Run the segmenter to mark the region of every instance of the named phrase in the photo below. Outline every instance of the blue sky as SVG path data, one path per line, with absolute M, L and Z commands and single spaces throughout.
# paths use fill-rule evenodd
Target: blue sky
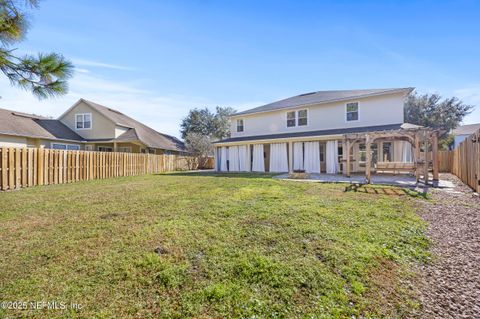
M 230 106 L 242 110 L 294 95 L 317 90 L 414 86 L 420 93 L 437 92 L 444 96 L 456 96 L 479 108 L 466 118 L 465 123 L 480 122 L 480 25 L 478 21 L 480 2 L 472 1 L 193 1 L 89 1 L 46 0 L 41 2 L 40 9 L 31 12 L 32 26 L 25 41 L 18 45 L 19 53 L 58 52 L 74 62 L 76 70 L 68 95 L 54 100 L 38 101 L 27 93 L 11 87 L 5 79 L 0 79 L 0 107 L 57 116 L 81 97 L 115 108 L 163 132 L 178 136 L 179 123 L 192 107 Z

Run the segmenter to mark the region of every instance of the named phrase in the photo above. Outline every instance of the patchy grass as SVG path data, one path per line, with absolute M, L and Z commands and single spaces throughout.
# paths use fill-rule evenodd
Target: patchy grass
M 424 261 L 428 256 L 428 243 L 424 234 L 425 224 L 413 213 L 411 197 L 343 191 L 344 185 L 290 182 L 271 179 L 269 175 L 234 175 L 171 174 L 112 179 L 34 188 L 0 194 L 0 301 L 55 301 L 66 304 L 66 310 L 0 310 L 0 316 L 103 318 L 222 318 L 226 317 L 257 318 L 289 318 L 302 317 L 329 318 L 403 316 L 416 305 L 400 283 L 409 275 L 408 264 L 412 261 Z M 82 309 L 72 309 L 71 303 L 81 304 Z

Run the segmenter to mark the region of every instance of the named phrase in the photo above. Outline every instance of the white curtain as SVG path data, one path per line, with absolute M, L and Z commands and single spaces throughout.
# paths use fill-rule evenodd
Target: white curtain
M 320 149 L 319 142 L 305 142 L 304 145 L 304 152 L 305 150 L 304 159 L 304 168 L 306 172 L 311 173 L 320 173 Z
M 239 164 L 239 170 L 242 171 L 248 171 L 248 161 L 247 146 L 245 145 L 240 145 L 242 146 L 238 146 Z
M 304 169 L 304 165 L 303 146 L 303 142 L 295 142 L 293 145 L 293 169 L 296 170 L 302 170 Z
M 220 163 L 220 171 L 228 171 L 227 164 L 227 153 L 228 155 L 227 147 L 223 147 L 221 148 Z
M 233 146 L 229 147 L 228 158 L 229 156 L 229 171 L 236 172 L 240 171 L 239 170 L 239 155 L 238 146 Z
M 327 141 L 326 146 L 326 170 L 327 174 L 334 174 L 338 172 L 339 171 L 338 154 L 338 141 Z
M 253 147 L 253 158 L 252 171 L 255 172 L 265 172 L 264 155 L 264 149 L 263 144 L 255 144 Z
M 402 162 L 406 162 L 410 163 L 414 161 L 413 160 L 412 146 L 409 142 L 405 141 L 400 141 L 401 150 L 401 156 Z
M 274 144 L 270 144 L 270 172 L 288 172 L 288 163 L 287 144 L 285 143 L 272 143 Z

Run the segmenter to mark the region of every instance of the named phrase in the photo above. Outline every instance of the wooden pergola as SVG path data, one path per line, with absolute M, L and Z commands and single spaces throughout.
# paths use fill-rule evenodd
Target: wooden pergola
M 432 165 L 433 177 L 433 181 L 437 182 L 439 178 L 438 155 L 438 131 L 422 127 L 415 128 L 404 128 L 396 130 L 361 133 L 353 133 L 345 134 L 343 138 L 343 174 L 349 177 L 351 173 L 351 161 L 350 156 L 352 153 L 352 149 L 355 143 L 365 143 L 366 149 L 366 160 L 365 175 L 367 184 L 371 182 L 371 163 L 372 159 L 371 152 L 371 144 L 380 141 L 407 141 L 412 145 L 413 161 L 413 168 L 418 182 L 423 172 L 423 180 L 426 186 L 428 183 L 430 162 Z M 429 149 L 431 149 L 431 160 L 429 160 Z

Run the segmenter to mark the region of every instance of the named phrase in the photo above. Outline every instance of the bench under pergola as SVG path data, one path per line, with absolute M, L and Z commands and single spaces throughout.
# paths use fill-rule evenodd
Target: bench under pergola
M 383 171 L 400 172 L 411 171 L 415 173 L 417 183 L 423 174 L 423 181 L 427 186 L 429 177 L 429 168 L 431 163 L 433 174 L 433 181 L 438 181 L 439 176 L 438 157 L 438 131 L 423 127 L 413 126 L 410 128 L 404 128 L 396 130 L 370 132 L 362 133 L 352 133 L 344 134 L 342 143 L 343 149 L 343 174 L 349 177 L 351 173 L 351 160 L 352 148 L 357 143 L 365 143 L 366 149 L 366 162 L 365 175 L 367 184 L 371 182 L 371 163 L 372 159 L 371 152 L 371 145 L 379 140 L 386 141 L 407 141 L 412 145 L 413 163 L 393 162 L 383 162 L 377 167 L 377 171 Z M 428 155 L 430 148 L 432 156 L 430 161 Z

